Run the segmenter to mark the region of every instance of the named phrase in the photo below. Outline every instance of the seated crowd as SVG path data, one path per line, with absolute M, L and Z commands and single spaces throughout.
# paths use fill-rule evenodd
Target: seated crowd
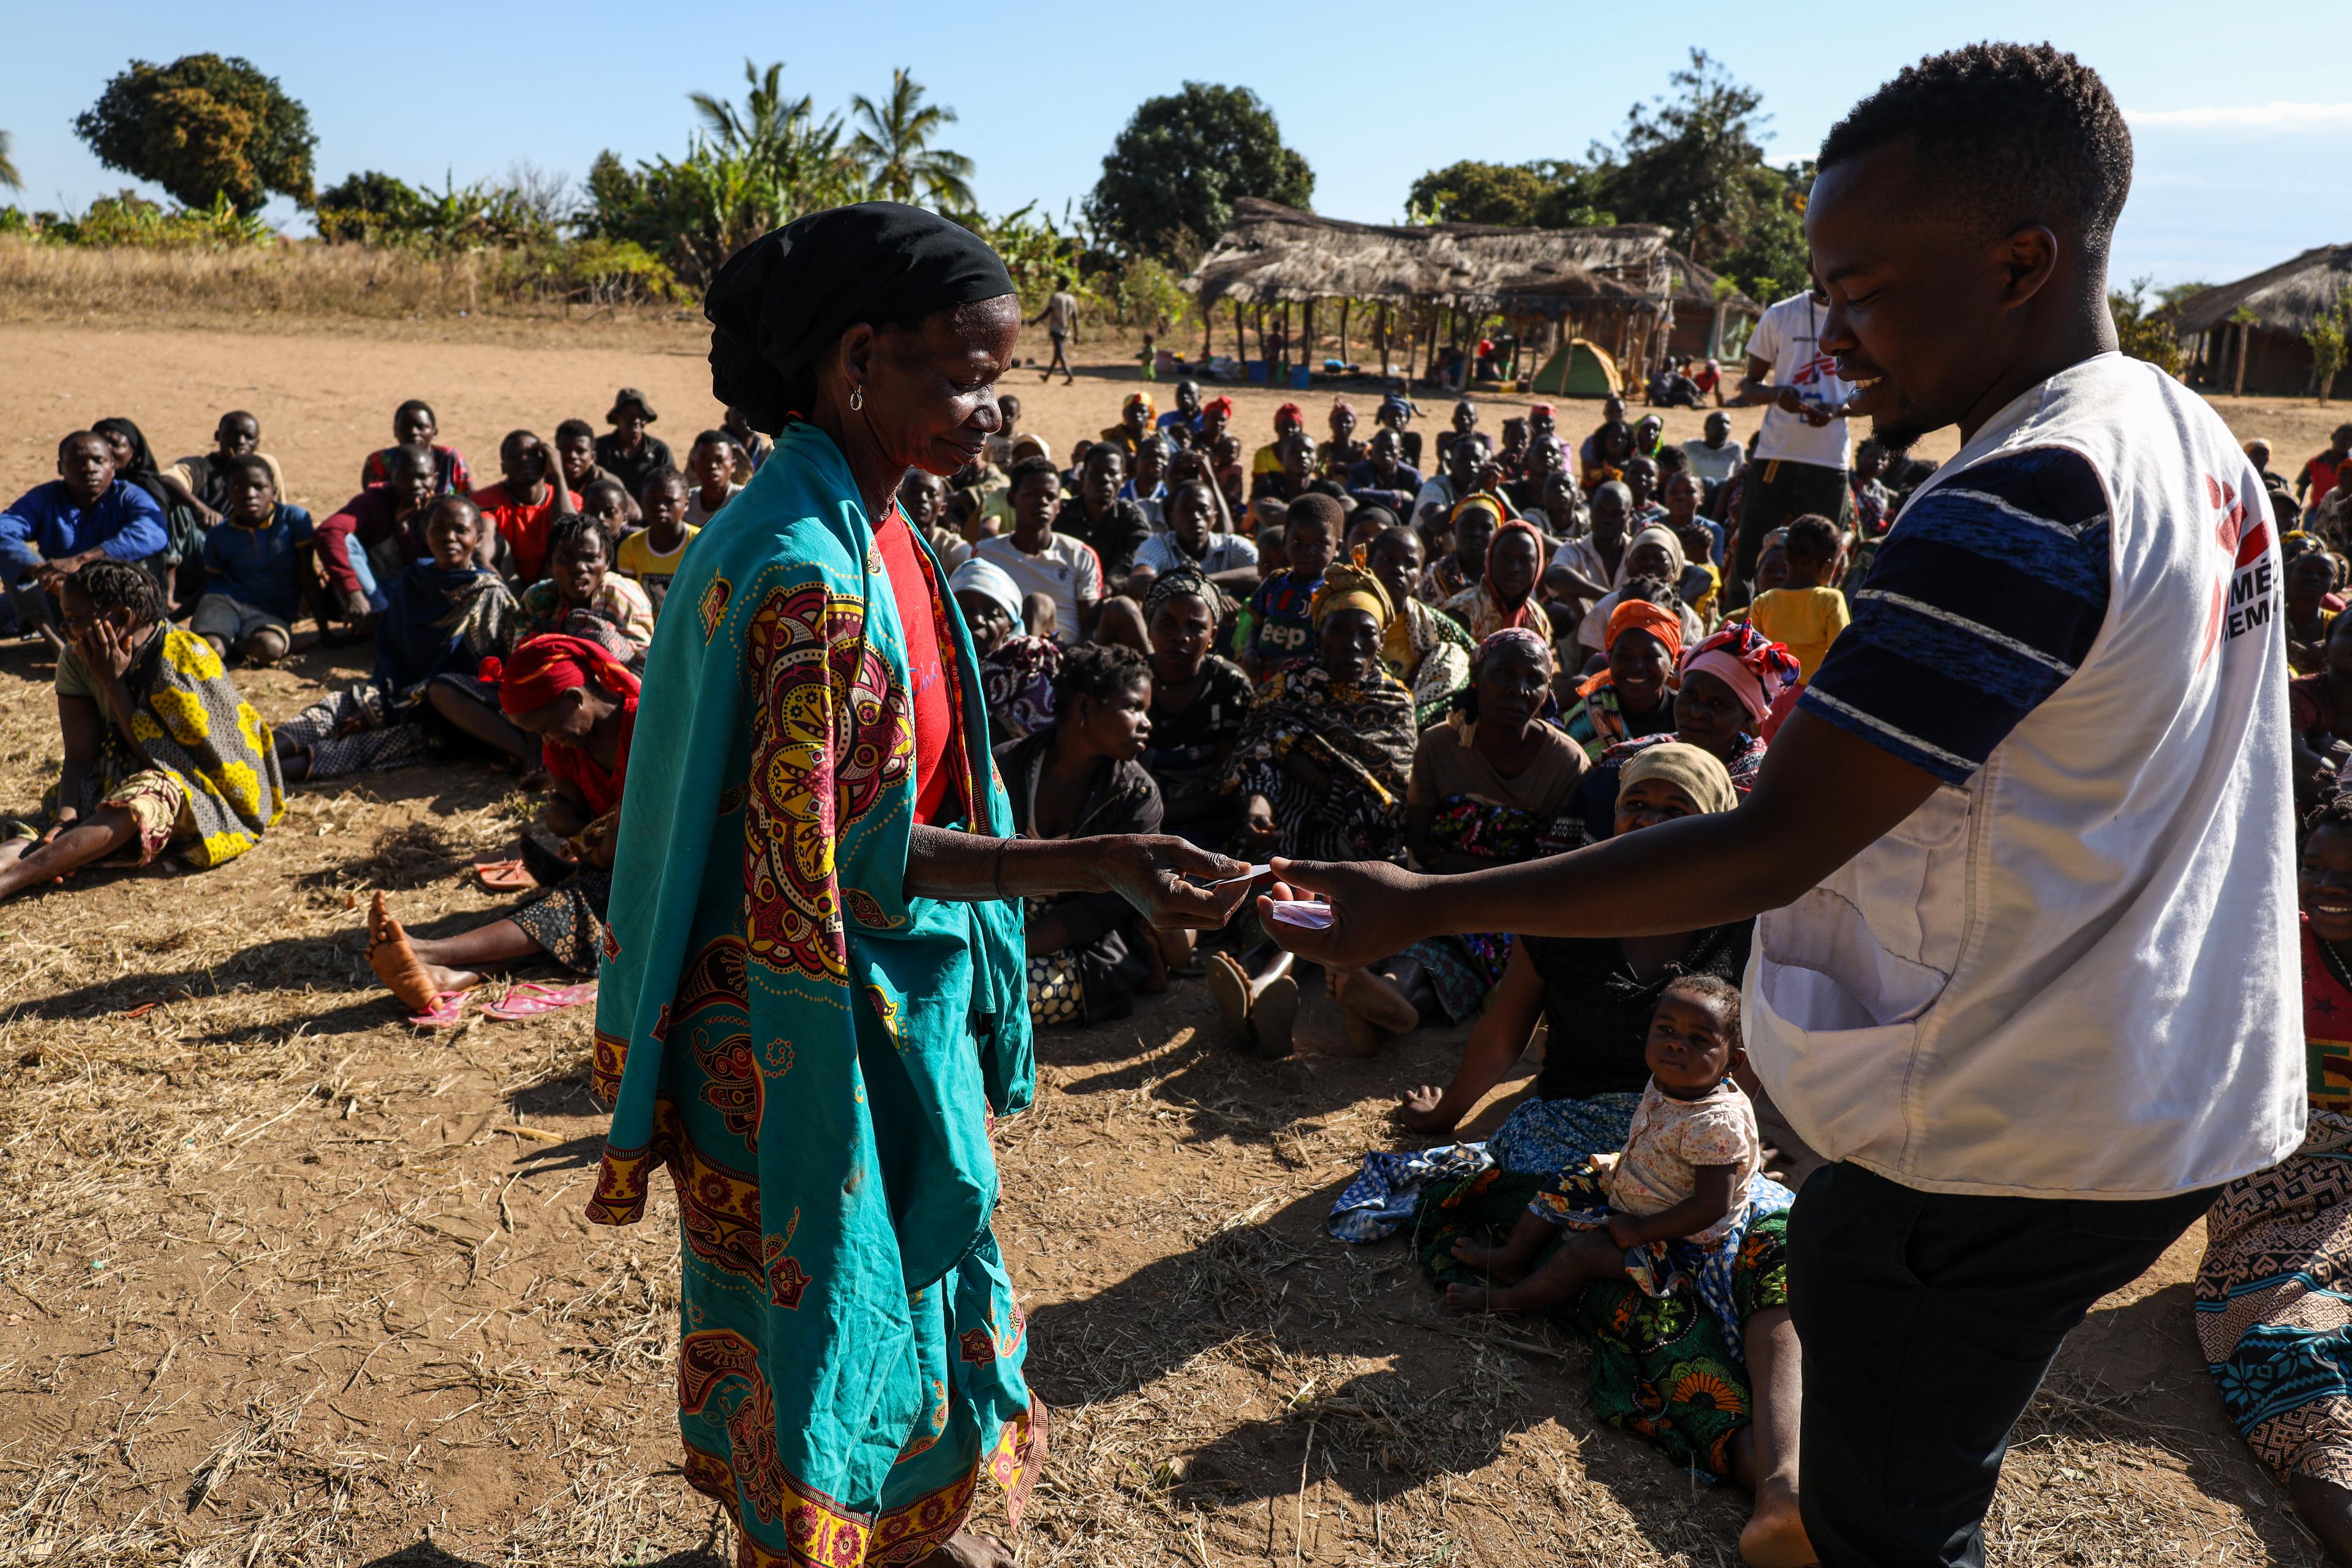
M 411 939 L 379 897 L 369 915 L 371 965 L 422 1025 L 457 1024 L 489 971 L 548 960 L 591 984 L 512 985 L 493 1010 L 510 1018 L 575 1004 L 593 994 L 641 667 L 669 580 L 694 534 L 744 486 L 771 447 L 737 418 L 698 435 L 677 468 L 644 394 L 622 388 L 599 435 L 584 419 L 562 420 L 551 443 L 524 429 L 499 443 L 497 482 L 477 487 L 464 454 L 440 442 L 434 409 L 413 400 L 394 410 L 392 444 L 365 456 L 356 493 L 323 518 L 295 503 L 250 412 L 223 415 L 210 451 L 161 466 L 134 422 L 108 417 L 58 443 L 57 477 L 0 510 L 0 631 L 43 642 L 54 657 L 63 768 L 34 816 L 0 825 L 0 898 L 100 862 L 151 863 L 169 848 L 197 868 L 236 858 L 281 819 L 288 784 L 442 758 L 473 757 L 515 773 L 545 796 L 518 859 L 476 868 L 487 886 L 532 894 L 509 917 L 443 940 Z M 318 641 L 373 643 L 373 670 L 273 727 L 240 694 L 231 669 L 266 668 Z
M 1002 428 L 960 473 L 907 475 L 897 505 L 939 557 L 977 657 L 992 743 L 1024 837 L 1167 832 L 1246 860 L 1391 858 L 1442 876 L 1554 855 L 1684 816 L 1730 811 L 1751 787 L 1779 725 L 1841 632 L 1880 540 L 1927 469 L 1861 447 L 1841 516 L 1801 515 L 1763 537 L 1751 582 L 1727 563 L 1750 460 L 1719 411 L 1681 445 L 1614 397 L 1573 447 L 1546 403 L 1490 436 L 1466 400 L 1426 449 L 1404 395 L 1384 395 L 1363 437 L 1352 403 L 1334 398 L 1319 439 L 1294 403 L 1247 454 L 1229 400 L 1179 382 L 1165 411 L 1146 387 L 1063 460 L 1001 398 Z M 223 415 L 210 451 L 162 466 L 131 420 L 110 417 L 59 442 L 57 477 L 0 511 L 0 618 L 53 651 L 63 767 L 36 816 L 0 833 L 0 898 L 112 858 L 146 864 L 171 848 L 201 868 L 241 855 L 281 818 L 289 784 L 457 756 L 514 771 L 544 797 L 519 858 L 476 868 L 520 900 L 509 913 L 447 937 L 412 936 L 378 895 L 367 915 L 369 963 L 422 1026 L 457 1024 L 489 973 L 541 962 L 593 982 L 645 654 L 684 552 L 741 489 L 771 448 L 734 414 L 674 457 L 642 392 L 624 387 L 604 419 L 509 434 L 483 486 L 423 402 L 403 403 L 350 498 L 320 518 L 292 503 L 252 414 Z M 1430 1025 L 1473 1024 L 1451 1081 L 1404 1092 L 1396 1115 L 1415 1134 L 1449 1138 L 1543 1035 L 1534 1089 L 1485 1142 L 1371 1158 L 1331 1222 L 1352 1241 L 1413 1225 L 1421 1257 L 1458 1309 L 1549 1310 L 1596 1342 L 1595 1398 L 1678 1461 L 1750 1486 L 1763 1538 L 1794 1528 L 1795 1355 L 1783 1265 L 1789 1194 L 1811 1163 L 1745 1066 L 1738 992 L 1755 930 L 1748 921 L 1704 931 L 1592 941 L 1450 936 L 1322 977 L 1360 1056 Z M 2305 860 L 2306 966 L 2317 1021 L 2352 975 L 2352 828 L 2337 792 L 2352 743 L 2351 572 L 2352 425 L 2271 500 L 2285 534 L 2282 621 L 2293 657 L 2297 795 L 2320 809 Z M 1115 896 L 1032 899 L 1026 912 L 1029 1007 L 1039 1026 L 1112 1020 L 1177 981 L 1204 981 L 1232 1046 L 1265 1058 L 1290 1055 L 1303 978 L 1247 908 L 1222 932 L 1153 931 Z M 231 669 L 268 666 L 315 639 L 373 642 L 373 672 L 270 726 L 239 693 Z M 2208 1264 L 2210 1291 L 2232 1292 L 2309 1205 L 2263 1187 L 2243 1194 Z M 2352 1437 L 2326 1450 L 2270 1405 L 2245 1404 L 2245 1430 L 2283 1475 L 2352 1481 Z M 593 984 L 510 985 L 490 1012 L 515 1018 L 584 1001 Z M 1699 406 L 1718 392 L 1712 366 L 1662 375 L 1653 400 Z M 2313 1079 L 2315 1106 L 2343 1110 L 2342 1045 Z M 2207 1338 L 2216 1364 L 2257 1353 L 2214 1320 Z M 2267 1322 L 2315 1308 L 2275 1282 Z

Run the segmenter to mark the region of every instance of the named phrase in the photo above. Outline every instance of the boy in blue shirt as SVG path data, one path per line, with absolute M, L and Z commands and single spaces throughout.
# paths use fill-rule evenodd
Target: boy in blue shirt
M 195 606 L 189 626 L 226 657 L 233 652 L 249 664 L 264 667 L 285 656 L 292 645 L 291 621 L 302 613 L 316 586 L 312 520 L 303 508 L 278 501 L 270 466 L 256 454 L 225 458 L 228 506 L 222 521 L 206 534 L 203 552 L 209 586 Z
M 57 598 L 64 580 L 88 563 L 100 558 L 142 563 L 162 556 L 169 540 L 163 510 L 145 490 L 117 478 L 113 450 L 104 437 L 83 429 L 68 435 L 58 446 L 58 479 L 32 489 L 0 513 L 0 585 L 19 623 L 41 635 L 55 655 L 65 650 Z

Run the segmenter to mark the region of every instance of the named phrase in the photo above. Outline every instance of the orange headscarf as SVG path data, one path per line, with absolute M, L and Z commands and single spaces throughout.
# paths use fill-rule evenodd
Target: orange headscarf
M 1675 609 L 1636 599 L 1624 599 L 1614 608 L 1609 621 L 1603 646 L 1604 653 L 1627 630 L 1640 630 L 1656 638 L 1665 647 L 1670 685 L 1681 658 L 1685 638 L 1683 622 Z M 1578 686 L 1579 695 L 1588 696 L 1602 687 L 1612 684 L 1611 671 L 1604 668 Z

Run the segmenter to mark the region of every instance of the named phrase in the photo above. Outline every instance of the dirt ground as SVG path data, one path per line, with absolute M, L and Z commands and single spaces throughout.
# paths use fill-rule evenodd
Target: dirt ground
M 711 1508 L 677 1479 L 672 1415 L 677 1240 L 666 1182 L 641 1226 L 594 1229 L 580 1216 L 603 1127 L 583 1092 L 591 1022 L 583 1013 L 427 1037 L 410 1030 L 365 970 L 357 909 L 375 888 L 428 935 L 500 909 L 465 868 L 509 844 L 530 802 L 499 775 L 476 767 L 413 768 L 305 789 L 257 851 L 202 877 L 107 871 L 0 908 L 0 1564 L 707 1564 L 731 1555 Z M 1368 1063 L 1345 1056 L 1336 1011 L 1314 998 L 1292 1062 L 1245 1061 L 1217 1044 L 1209 999 L 1197 984 L 1150 1001 L 1128 1022 L 1041 1037 L 1039 1105 L 999 1131 L 1006 1183 L 998 1229 L 1032 1318 L 1030 1375 L 1055 1412 L 1054 1449 L 1021 1544 L 1027 1564 L 1727 1564 L 1746 1500 L 1675 1473 L 1643 1445 L 1599 1426 L 1584 1392 L 1585 1352 L 1541 1327 L 1446 1321 L 1400 1244 L 1346 1247 L 1320 1231 L 1329 1203 L 1366 1148 L 1399 1146 L 1385 1112 L 1398 1090 L 1449 1071 L 1462 1032 L 1429 1032 Z M 45 478 L 56 436 L 104 413 L 130 413 L 168 453 L 199 448 L 219 408 L 251 407 L 299 495 L 339 501 L 401 396 L 436 400 L 447 435 L 481 462 L 507 427 L 597 414 L 622 382 L 646 389 L 673 442 L 713 415 L 691 330 L 518 331 L 485 324 L 410 333 L 0 327 L 22 408 L 0 460 L 0 490 Z M 2318 1563 L 2317 1553 L 2222 1421 L 2189 1323 L 2195 1232 L 2076 1333 L 2013 1448 L 1992 1523 L 2000 1564 Z M 30 809 L 57 759 L 47 662 L 15 646 L 0 653 L 0 809 Z M 1126 369 L 1030 394 L 1028 422 L 1057 443 L 1111 422 Z M 273 719 L 366 660 L 321 651 L 244 683 Z M 2232 426 L 2315 450 L 2332 411 L 2247 400 Z M 1244 431 L 1264 429 L 1276 395 L 1243 394 Z M 1525 1080 L 1498 1091 L 1472 1131 L 1491 1129 Z

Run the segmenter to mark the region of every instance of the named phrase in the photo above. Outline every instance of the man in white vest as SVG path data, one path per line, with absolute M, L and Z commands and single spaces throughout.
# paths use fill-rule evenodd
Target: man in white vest
M 1277 897 L 1328 895 L 1328 929 L 1272 925 L 1303 957 L 1356 965 L 1437 933 L 1496 929 L 1570 938 L 1681 931 L 1759 916 L 1747 988 L 1748 1050 L 1783 1116 L 1829 1163 L 1805 1184 L 1790 1221 L 1790 1305 L 1803 1348 L 1801 1522 L 1823 1564 L 1974 1564 L 2009 1433 L 2064 1336 L 2095 1300 L 2138 1275 L 2207 1208 L 2215 1187 L 2292 1152 L 2303 1131 L 2284 644 L 2273 620 L 2278 556 L 2259 477 L 2211 409 L 2151 365 L 2119 356 L 2104 281 L 2110 235 L 2130 184 L 2129 132 L 2095 72 L 2049 47 L 1982 45 L 1922 61 L 1863 101 L 1825 139 L 1806 225 L 1826 303 L 1820 341 L 1889 447 L 1956 424 L 1964 446 L 1906 506 L 1837 639 L 1737 811 L 1680 819 L 1565 857 L 1461 877 L 1421 877 L 1387 865 L 1276 864 Z

